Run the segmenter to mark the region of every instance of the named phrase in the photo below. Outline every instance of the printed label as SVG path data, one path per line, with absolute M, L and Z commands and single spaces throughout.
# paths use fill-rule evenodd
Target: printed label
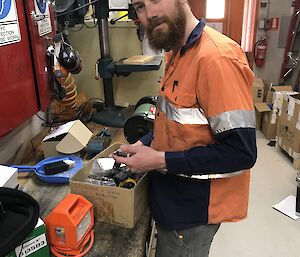
M 298 118 L 296 125 L 296 129 L 300 130 L 300 113 L 299 111 Z
M 51 32 L 52 30 L 50 16 L 49 7 L 47 2 L 45 1 L 47 0 L 35 0 L 35 9 L 36 15 L 42 17 L 41 20 L 37 21 L 39 37 L 47 34 Z
M 292 117 L 294 113 L 295 105 L 296 101 L 291 97 L 289 97 L 288 110 L 288 116 L 291 117 Z
M 20 41 L 21 37 L 18 20 L 16 7 L 15 0 L 0 0 L 0 46 L 16 43 Z
M 271 117 L 271 124 L 276 124 L 277 117 L 277 113 L 276 112 L 272 112 Z
M 28 256 L 33 253 L 46 246 L 47 244 L 46 238 L 45 234 L 43 234 L 39 236 L 34 238 L 33 239 L 26 242 L 16 248 L 15 251 L 16 256 L 24 257 Z

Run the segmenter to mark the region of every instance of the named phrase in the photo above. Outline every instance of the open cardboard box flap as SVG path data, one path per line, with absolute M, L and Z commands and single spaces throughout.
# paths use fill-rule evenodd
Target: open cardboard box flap
M 93 134 L 80 120 L 76 120 L 67 123 L 60 126 L 49 134 L 44 138 L 42 144 L 45 157 L 57 155 L 60 153 L 69 154 L 75 153 L 81 150 L 86 146 Z
M 56 147 L 57 151 L 62 153 L 69 154 L 77 152 L 83 149 L 87 144 L 92 136 L 93 133 L 79 120 L 77 120 L 71 127 L 68 132 L 66 136 L 58 143 Z
M 272 85 L 271 90 L 276 92 L 287 91 L 293 91 L 293 90 L 291 85 L 287 85 L 285 86 L 273 86 Z
M 271 109 L 268 105 L 267 103 L 263 102 L 259 103 L 256 103 L 254 104 L 255 108 L 259 113 L 266 112 L 270 112 L 271 110 Z

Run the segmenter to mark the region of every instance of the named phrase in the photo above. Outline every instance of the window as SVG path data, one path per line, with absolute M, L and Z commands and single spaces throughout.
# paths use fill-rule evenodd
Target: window
M 206 18 L 209 19 L 223 19 L 225 15 L 225 0 L 207 0 L 206 7 Z

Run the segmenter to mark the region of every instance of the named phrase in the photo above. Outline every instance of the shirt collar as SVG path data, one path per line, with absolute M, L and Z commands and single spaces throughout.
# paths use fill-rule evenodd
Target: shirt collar
M 181 56 L 184 55 L 185 52 L 201 37 L 204 27 L 206 23 L 205 19 L 201 19 L 197 25 L 191 33 L 187 40 L 186 45 L 181 48 L 180 53 Z

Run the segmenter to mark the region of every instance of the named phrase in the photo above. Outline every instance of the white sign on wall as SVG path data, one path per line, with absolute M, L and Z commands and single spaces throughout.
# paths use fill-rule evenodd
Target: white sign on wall
M 52 30 L 50 17 L 49 6 L 46 0 L 34 0 L 35 8 L 35 12 L 37 16 L 43 17 L 41 20 L 37 21 L 39 37 L 47 34 L 51 32 Z
M 16 7 L 15 0 L 0 0 L 0 46 L 16 43 L 20 41 L 21 37 L 18 19 Z

